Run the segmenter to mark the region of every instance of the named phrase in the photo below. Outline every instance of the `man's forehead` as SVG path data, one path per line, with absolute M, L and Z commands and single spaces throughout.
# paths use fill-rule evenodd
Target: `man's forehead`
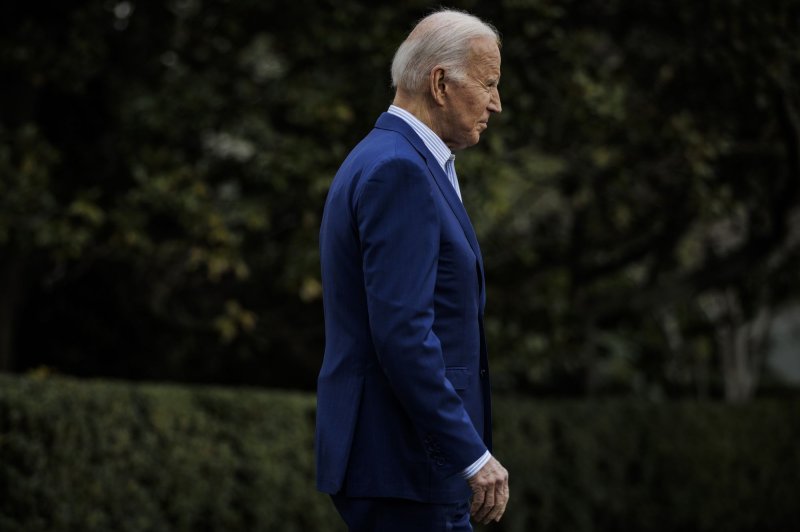
M 501 60 L 499 48 L 496 41 L 490 38 L 486 37 L 473 40 L 470 44 L 470 60 L 488 64 L 489 65 L 496 65 L 499 69 L 500 60 Z
M 470 60 L 468 69 L 472 72 L 472 75 L 482 77 L 495 77 L 499 78 L 501 70 L 499 58 L 494 58 L 485 54 L 480 56 L 475 56 Z

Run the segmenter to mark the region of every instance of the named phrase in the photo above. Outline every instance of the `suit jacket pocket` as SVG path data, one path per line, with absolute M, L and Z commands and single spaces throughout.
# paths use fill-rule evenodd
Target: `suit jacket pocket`
M 446 378 L 451 382 L 455 390 L 463 390 L 468 388 L 471 376 L 471 372 L 465 367 L 447 367 L 445 371 Z

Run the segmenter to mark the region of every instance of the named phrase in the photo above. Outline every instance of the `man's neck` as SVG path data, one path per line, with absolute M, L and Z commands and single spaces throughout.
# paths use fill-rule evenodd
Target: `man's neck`
M 398 91 L 392 104 L 403 109 L 413 115 L 441 138 L 441 131 L 437 122 L 431 112 L 430 108 L 422 98 L 413 98 Z

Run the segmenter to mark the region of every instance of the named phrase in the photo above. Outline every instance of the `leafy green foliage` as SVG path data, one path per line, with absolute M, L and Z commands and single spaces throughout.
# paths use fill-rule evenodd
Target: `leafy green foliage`
M 509 511 L 503 530 L 643 530 L 789 530 L 796 527 L 800 519 L 792 499 L 792 484 L 796 483 L 800 457 L 791 442 L 796 436 L 796 402 L 763 401 L 740 407 L 725 406 L 721 403 L 685 402 L 652 403 L 617 400 L 578 403 L 573 401 L 520 403 L 501 400 L 496 408 L 497 452 L 510 472 L 512 495 L 520 504 Z
M 145 530 L 279 530 L 296 531 L 317 530 L 318 524 L 335 519 L 334 509 L 327 499 L 313 491 L 313 398 L 299 395 L 217 389 L 181 388 L 154 385 L 138 386 L 107 382 L 13 380 L 5 377 L 0 394 L 0 481 L 4 495 L 0 504 L 0 528 L 11 531 L 102 530 L 138 531 Z
M 0 68 L 6 80 L 0 105 L 0 279 L 0 368 L 22 370 L 45 363 L 67 373 L 313 388 L 324 342 L 316 239 L 326 190 L 340 162 L 391 101 L 388 67 L 397 44 L 431 5 L 420 0 L 393 6 L 321 1 L 201 3 L 195 0 L 151 4 L 89 0 L 44 10 L 19 2 L 2 21 Z M 797 210 L 800 175 L 800 28 L 797 2 L 774 0 L 755 9 L 744 2 L 511 0 L 489 4 L 466 0 L 453 4 L 493 22 L 503 34 L 503 111 L 478 146 L 458 155 L 466 205 L 483 245 L 490 296 L 486 322 L 496 389 L 548 394 L 726 395 L 733 400 L 752 396 L 763 372 L 764 330 L 780 306 L 797 300 L 800 233 Z

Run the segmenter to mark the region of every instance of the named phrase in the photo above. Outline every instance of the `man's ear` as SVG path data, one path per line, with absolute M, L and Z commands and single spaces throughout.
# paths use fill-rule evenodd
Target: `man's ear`
M 440 106 L 444 106 L 446 97 L 446 88 L 445 73 L 444 68 L 436 66 L 431 72 L 429 80 L 430 82 L 430 91 L 436 104 Z

